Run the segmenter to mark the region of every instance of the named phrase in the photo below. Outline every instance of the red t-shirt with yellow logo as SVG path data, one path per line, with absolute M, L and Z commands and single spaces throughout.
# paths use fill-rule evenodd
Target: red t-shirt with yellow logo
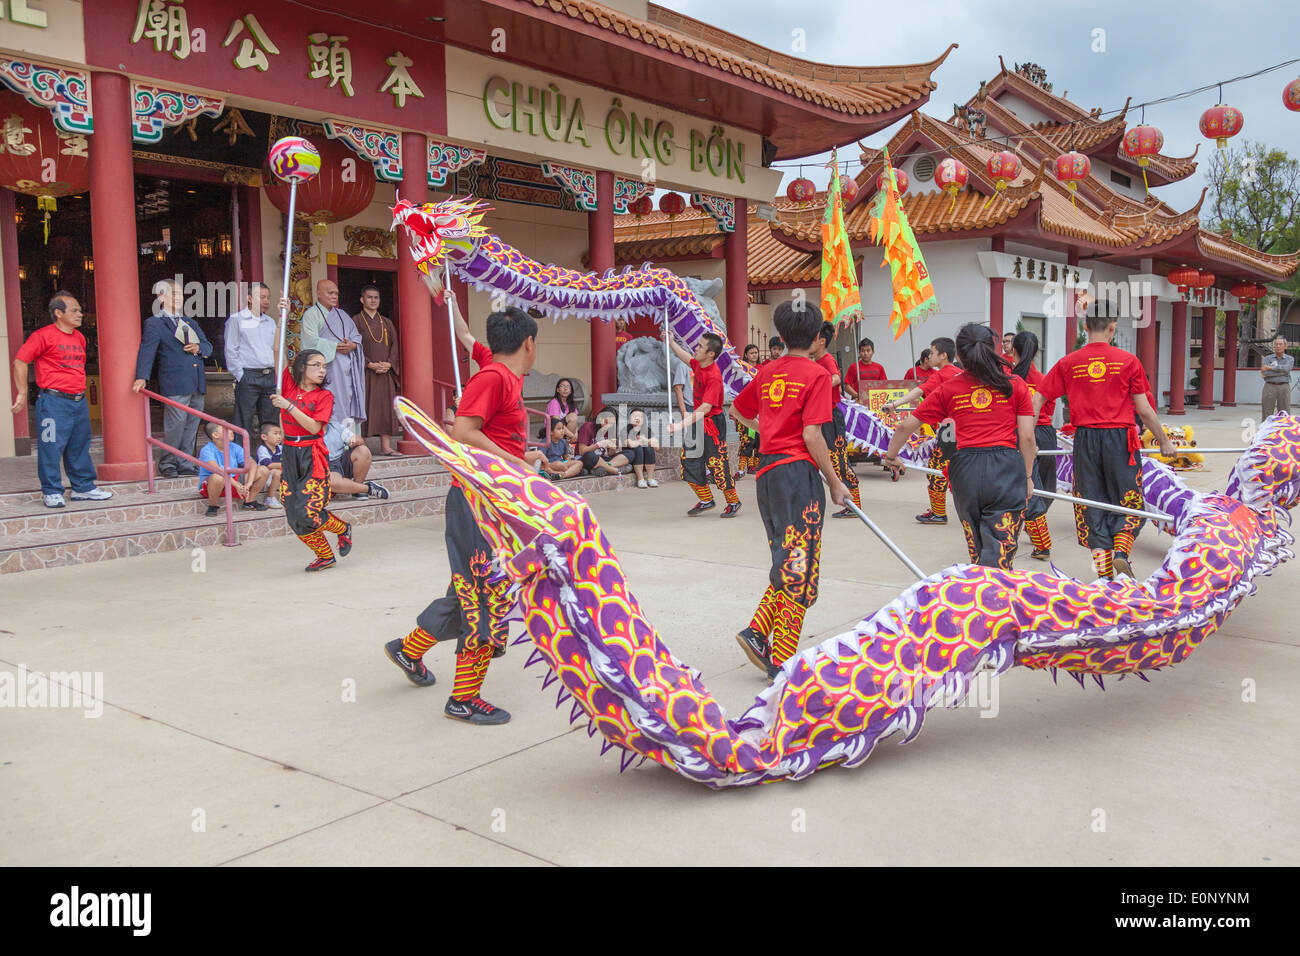
M 809 358 L 800 356 L 786 356 L 765 363 L 733 401 L 733 409 L 745 418 L 759 421 L 760 453 L 764 455 L 784 455 L 788 461 L 813 461 L 802 438 L 805 425 L 821 425 L 831 420 L 831 378 L 829 373 Z
M 1036 366 L 1030 365 L 1024 378 L 1029 390 L 1031 399 L 1036 392 L 1041 391 L 1042 383 L 1045 376 Z M 1036 421 L 1036 426 L 1051 426 L 1057 400 L 1053 399 L 1045 402 Z
M 1038 391 L 1047 401 L 1063 396 L 1069 400 L 1070 422 L 1077 427 L 1133 427 L 1135 412 L 1132 396 L 1149 392 L 1149 382 L 1137 357 L 1133 354 L 1104 343 L 1091 343 L 1069 354 L 1056 363 L 1043 379 Z
M 974 447 L 1017 447 L 1017 417 L 1033 415 L 1033 409 L 1027 385 L 1016 375 L 1009 376 L 1013 394 L 1007 396 L 986 385 L 969 373 L 962 371 L 932 390 L 913 413 L 922 422 L 935 425 L 948 418 L 954 421 L 958 449 Z

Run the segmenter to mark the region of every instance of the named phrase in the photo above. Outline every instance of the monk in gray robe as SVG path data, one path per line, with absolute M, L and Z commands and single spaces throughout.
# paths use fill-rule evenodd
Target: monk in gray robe
M 360 333 L 350 315 L 338 307 L 339 292 L 336 283 L 324 278 L 316 284 L 316 303 L 304 312 L 301 319 L 300 340 L 302 349 L 316 349 L 322 353 L 328 364 L 325 386 L 334 394 L 336 412 L 339 418 L 350 417 L 359 423 L 367 417 L 365 394 L 365 356 Z

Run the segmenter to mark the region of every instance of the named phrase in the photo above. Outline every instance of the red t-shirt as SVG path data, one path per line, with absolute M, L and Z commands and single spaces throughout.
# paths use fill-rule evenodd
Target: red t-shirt
M 1024 379 L 1029 389 L 1031 399 L 1036 392 L 1041 391 L 1042 382 L 1045 376 L 1036 366 L 1031 365 Z M 1053 399 L 1044 403 L 1036 423 L 1037 426 L 1051 426 L 1057 400 Z
M 692 377 L 692 392 L 695 409 L 706 403 L 711 406 L 710 416 L 723 412 L 725 398 L 721 374 L 715 361 L 707 366 L 703 366 L 694 357 L 689 361 Z
M 833 393 L 830 377 L 819 364 L 804 357 L 785 356 L 765 363 L 734 400 L 733 409 L 746 418 L 759 421 L 760 454 L 789 456 L 790 460 L 813 461 L 803 439 L 802 430 L 807 425 L 820 425 L 831 420 L 829 410 Z
M 77 328 L 69 332 L 62 332 L 56 324 L 52 323 L 35 331 L 23 344 L 16 354 L 15 359 L 35 366 L 36 382 L 38 387 L 76 394 L 84 392 L 86 384 L 85 366 L 86 362 L 86 343 L 83 335 Z M 20 389 L 27 388 L 24 382 L 17 384 Z
M 1135 411 L 1131 396 L 1149 393 L 1149 383 L 1141 364 L 1135 355 L 1103 343 L 1092 343 L 1066 355 L 1045 375 L 1037 391 L 1047 399 L 1054 399 L 1064 395 L 1069 399 L 1071 423 L 1077 427 L 1133 427 Z
M 840 369 L 833 355 L 828 352 L 815 361 L 819 366 L 827 371 L 831 377 L 840 376 Z M 830 421 L 833 416 L 833 411 L 840 399 L 840 390 L 838 386 L 832 386 L 827 402 L 827 416 L 823 421 Z
M 934 371 L 928 368 L 923 371 L 914 366 L 904 374 L 904 380 L 917 380 L 921 382 L 925 381 Z
M 476 339 L 471 352 L 471 359 L 479 366 L 480 370 L 494 361 L 494 353 L 486 346 Z
M 876 362 L 866 363 L 859 361 L 851 365 L 844 378 L 844 383 L 855 395 L 860 391 L 862 382 L 881 381 L 887 380 L 887 375 L 882 365 Z
M 923 380 L 918 381 L 918 387 L 922 389 L 923 396 L 927 397 L 942 384 L 960 374 L 962 370 L 954 364 L 950 363 L 939 369 L 931 370 L 929 377 Z
M 334 396 L 328 389 L 318 387 L 310 391 L 305 391 L 292 379 L 289 369 L 285 368 L 282 380 L 282 393 L 285 399 L 297 406 L 307 417 L 326 425 L 332 416 Z M 281 426 L 285 437 L 318 437 L 323 439 L 324 433 L 323 429 L 315 435 L 300 425 L 287 408 L 281 411 Z
M 527 415 L 522 399 L 522 379 L 501 363 L 490 362 L 473 375 L 465 386 L 457 410 L 457 417 L 482 418 L 482 432 L 502 450 L 523 459 L 526 445 Z
M 1017 416 L 1034 414 L 1027 385 L 1017 376 L 1011 375 L 1012 394 L 1008 397 L 987 386 L 968 373 L 958 372 L 929 393 L 913 414 L 922 422 L 935 425 L 950 417 L 955 422 L 957 449 L 972 447 L 1017 447 Z

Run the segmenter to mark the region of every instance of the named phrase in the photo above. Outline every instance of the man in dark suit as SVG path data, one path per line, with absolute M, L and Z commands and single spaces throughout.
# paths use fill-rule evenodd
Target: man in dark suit
M 133 388 L 137 393 L 144 388 L 157 360 L 159 392 L 175 402 L 201 411 L 204 407 L 206 387 L 204 361 L 214 349 L 197 322 L 182 315 L 184 299 L 183 286 L 175 279 L 162 279 L 154 287 L 157 298 L 152 315 L 145 320 Z M 195 440 L 200 419 L 170 405 L 164 405 L 164 442 L 192 456 L 195 451 Z M 158 471 L 164 478 L 198 474 L 197 467 L 166 451 L 158 461 Z

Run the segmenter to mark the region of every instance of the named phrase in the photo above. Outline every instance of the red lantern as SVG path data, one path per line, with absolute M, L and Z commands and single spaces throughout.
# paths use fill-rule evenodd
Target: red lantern
M 1238 134 L 1244 125 L 1244 115 L 1236 108 L 1220 104 L 1205 110 L 1200 119 L 1200 132 L 1207 138 L 1215 139 L 1219 149 L 1225 148 L 1227 139 Z
M 1256 301 L 1268 295 L 1269 291 L 1266 287 L 1257 284 L 1253 286 L 1253 297 Z
M 959 190 L 966 185 L 969 173 L 967 167 L 962 163 L 954 158 L 948 157 L 939 162 L 935 170 L 934 179 L 935 183 L 948 193 L 952 199 L 952 208 L 955 208 L 955 199 Z
M 324 233 L 328 224 L 345 221 L 362 212 L 372 201 L 375 190 L 375 179 L 369 164 L 340 141 L 329 139 L 322 135 L 312 138 L 312 143 L 320 153 L 321 163 L 319 174 L 298 185 L 296 199 L 296 215 L 312 223 L 315 233 Z M 283 212 L 288 212 L 290 185 L 277 178 L 267 166 L 263 172 L 263 187 L 273 204 Z M 344 176 L 345 167 L 350 170 L 347 182 Z
M 1055 162 L 1055 169 L 1058 180 L 1065 183 L 1071 195 L 1072 204 L 1075 204 L 1075 193 L 1077 189 L 1077 183 L 1087 178 L 1091 171 L 1091 165 L 1089 157 L 1076 151 L 1072 151 L 1058 156 Z
M 1003 150 L 993 155 L 988 159 L 987 166 L 988 175 L 995 180 L 995 191 L 999 193 L 1005 190 L 1008 182 L 1015 179 L 1021 173 L 1021 161 L 1015 153 L 1008 150 Z
M 810 201 L 815 197 L 816 191 L 815 185 L 812 181 L 801 176 L 790 183 L 787 189 L 787 196 L 789 200 L 798 204 L 803 204 Z
M 1180 293 L 1186 295 L 1189 289 L 1198 285 L 1201 273 L 1197 269 L 1185 266 L 1171 270 L 1167 277 L 1168 281 L 1178 287 Z
M 856 180 L 850 177 L 843 177 L 841 180 L 841 194 L 843 201 L 846 206 L 852 203 L 859 191 Z
M 909 180 L 905 172 L 901 170 L 895 170 L 895 176 L 897 183 L 899 195 L 907 192 L 909 184 Z M 877 178 L 877 189 L 884 191 L 887 180 L 884 170 Z M 936 173 L 936 179 L 938 178 Z
M 1203 289 L 1212 287 L 1217 280 L 1215 274 L 1204 271 L 1198 271 L 1198 280 L 1190 285 Z
M 86 191 L 90 184 L 88 153 L 91 136 L 62 133 L 55 125 L 50 111 L 6 90 L 0 92 L 0 118 L 4 123 L 5 138 L 0 149 L 0 187 L 38 198 L 38 208 L 45 213 L 45 237 L 48 241 L 50 213 L 57 211 L 57 198 Z
M 685 200 L 681 195 L 674 192 L 670 192 L 660 197 L 658 204 L 659 210 L 664 213 L 671 219 L 673 219 L 684 211 L 686 204 Z
M 634 215 L 638 220 L 653 211 L 653 203 L 650 195 L 644 195 L 628 204 L 628 211 Z
M 1259 286 L 1251 283 L 1244 282 L 1240 282 L 1230 288 L 1230 294 L 1241 301 L 1249 304 L 1258 300 L 1266 290 Z
M 1158 155 L 1163 147 L 1163 134 L 1156 126 L 1140 125 L 1126 131 L 1122 141 L 1121 152 L 1127 156 L 1136 158 L 1142 173 L 1145 187 L 1149 191 L 1146 173 L 1146 168 L 1149 164 L 1151 156 Z
M 1291 111 L 1300 111 L 1300 78 L 1296 78 L 1283 89 L 1283 102 L 1285 107 Z

